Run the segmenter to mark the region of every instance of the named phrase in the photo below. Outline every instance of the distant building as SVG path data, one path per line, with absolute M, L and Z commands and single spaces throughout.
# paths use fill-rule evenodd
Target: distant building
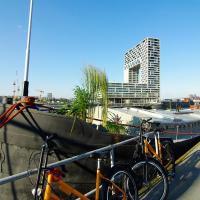
M 53 97 L 52 93 L 47 93 L 47 98 L 48 100 L 52 100 L 53 98 Z
M 108 95 L 109 101 L 111 106 L 147 106 L 159 102 L 160 96 L 160 44 L 159 39 L 151 38 L 147 38 L 133 48 L 129 50 L 125 53 L 124 76 L 124 83 L 114 83 L 110 82 L 108 85 Z

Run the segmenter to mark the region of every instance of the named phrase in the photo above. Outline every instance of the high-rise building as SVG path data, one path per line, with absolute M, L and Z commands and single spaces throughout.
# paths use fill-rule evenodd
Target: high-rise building
M 124 83 L 108 83 L 108 95 L 111 105 L 115 106 L 119 105 L 120 106 L 147 106 L 159 102 L 160 96 L 160 44 L 159 39 L 151 38 L 147 38 L 133 48 L 129 50 L 125 53 L 124 76 Z

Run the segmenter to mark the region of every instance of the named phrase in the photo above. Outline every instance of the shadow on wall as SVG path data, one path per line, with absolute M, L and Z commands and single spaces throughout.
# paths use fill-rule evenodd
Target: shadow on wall
M 177 159 L 179 158 L 189 150 L 195 145 L 199 142 L 200 142 L 200 136 L 197 136 L 197 137 L 183 141 L 174 143 L 175 153 L 175 158 Z
M 3 165 L 5 161 L 8 174 L 9 175 L 13 175 L 13 171 L 12 169 L 10 153 L 8 141 L 7 136 L 7 125 L 6 125 L 2 127 L 3 131 L 2 130 L 3 134 L 3 141 L 1 143 L 1 149 L 3 157 L 0 161 L 1 161 L 0 166 L 0 173 L 3 173 Z M 8 187 L 10 187 L 10 190 L 12 194 L 13 198 L 13 199 L 17 199 L 16 190 L 15 186 L 13 182 L 12 182 L 8 184 Z M 5 112 L 6 108 L 6 104 L 3 104 L 3 112 Z M 5 154 L 3 151 L 3 142 L 5 145 Z

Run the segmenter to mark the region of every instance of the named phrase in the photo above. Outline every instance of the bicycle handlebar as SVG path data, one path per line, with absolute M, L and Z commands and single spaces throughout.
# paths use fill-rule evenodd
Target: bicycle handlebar
M 144 118 L 142 121 L 142 125 L 144 123 L 148 123 L 151 119 L 152 121 L 152 118 L 150 118 L 146 120 Z
M 43 146 L 47 146 L 49 148 L 53 150 L 55 150 L 57 145 L 56 144 L 54 141 L 51 141 L 57 137 L 57 134 L 53 133 L 55 134 L 47 135 L 44 141 Z
M 155 125 L 155 128 L 153 130 L 159 131 L 163 131 L 163 129 L 158 128 L 160 124 L 160 122 L 149 122 L 153 119 L 151 118 L 150 118 L 146 120 L 144 118 L 142 121 L 141 126 L 146 123 L 148 123 L 152 125 Z
M 140 125 L 140 127 L 142 130 L 146 130 L 156 132 L 163 132 L 164 129 L 163 128 L 159 128 L 160 122 L 149 122 L 153 119 L 151 118 L 147 119 L 143 119 Z M 154 125 L 154 127 L 150 126 L 152 127 L 145 127 L 142 125 L 146 125 L 144 124 L 147 123 L 151 125 Z

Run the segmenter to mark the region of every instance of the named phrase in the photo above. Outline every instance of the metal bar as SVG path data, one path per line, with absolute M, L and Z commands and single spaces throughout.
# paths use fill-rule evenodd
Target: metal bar
M 29 170 L 13 175 L 3 178 L 0 179 L 0 185 L 1 185 L 11 182 L 24 178 L 25 178 L 32 175 L 37 173 L 38 169 L 36 168 L 34 169 Z
M 87 197 L 88 197 L 96 192 L 96 189 L 94 189 L 90 191 L 87 193 L 83 195 Z M 78 199 L 74 199 L 77 200 L 82 200 L 80 198 L 76 198 Z M 101 186 L 100 187 L 101 189 Z
M 115 162 L 114 158 L 115 160 L 114 155 L 114 149 L 111 149 L 110 152 L 110 163 L 111 167 L 113 167 Z
M 138 139 L 139 137 L 138 135 L 137 137 L 131 138 L 118 143 L 109 145 L 105 147 L 104 147 L 94 150 L 78 155 L 74 156 L 70 158 L 69 158 L 47 165 L 47 168 L 53 168 L 70 163 L 81 159 L 90 157 L 90 155 L 94 153 L 98 153 L 103 151 L 107 151 L 122 145 L 129 143 Z M 22 172 L 17 174 L 0 179 L 0 185 L 15 181 L 32 175 L 37 173 L 38 169 L 36 168 L 37 169 L 33 169 Z

